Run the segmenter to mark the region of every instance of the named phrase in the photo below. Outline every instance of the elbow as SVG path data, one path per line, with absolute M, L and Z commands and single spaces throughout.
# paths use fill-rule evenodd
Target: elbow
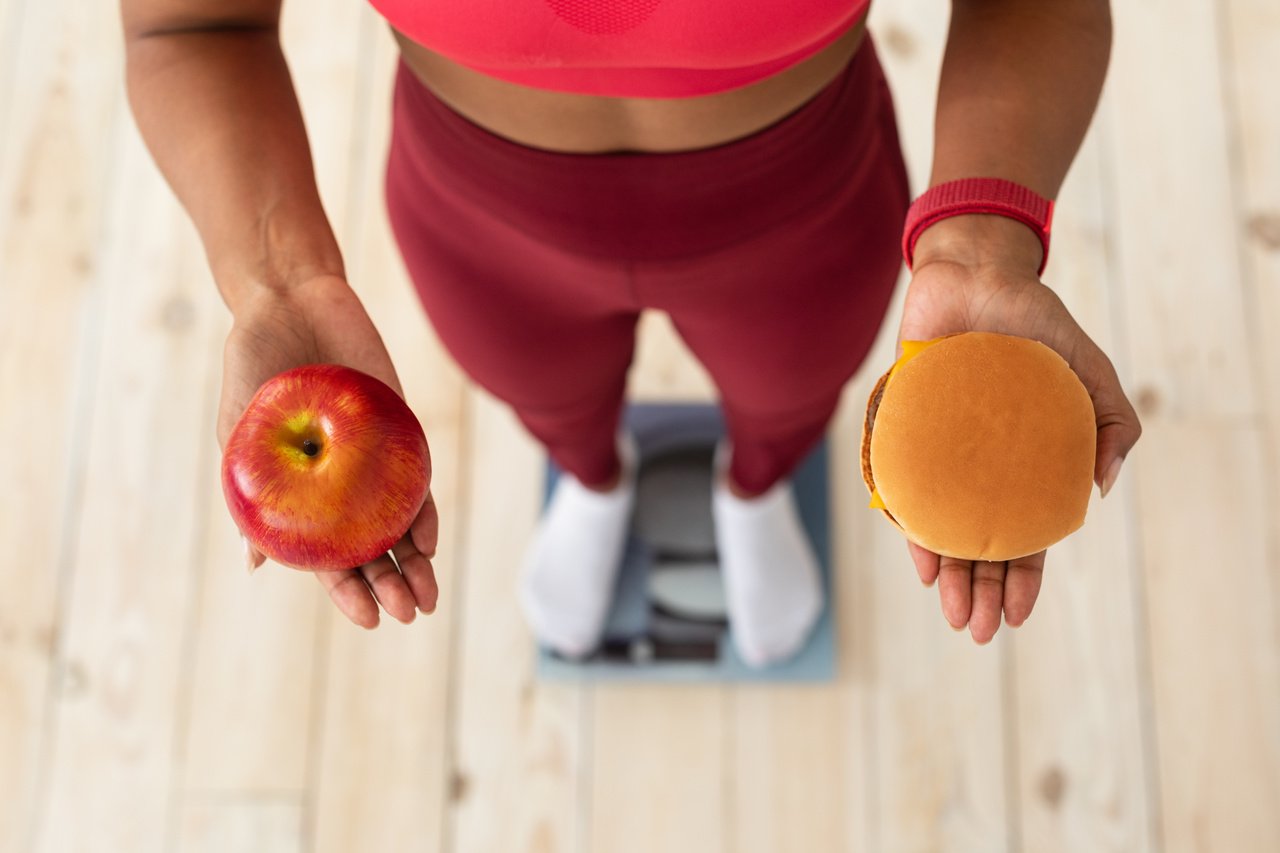
M 183 4 L 158 3 L 153 0 L 119 0 L 124 39 L 127 45 L 142 43 L 159 37 L 220 32 L 278 32 L 281 4 L 280 0 L 256 0 L 246 3 L 228 4 L 239 8 L 231 9 L 221 8 L 221 0 L 197 0 Z
M 143 43 L 162 37 L 215 34 L 221 33 L 255 35 L 268 34 L 274 37 L 278 36 L 278 25 L 274 23 L 227 23 L 223 22 L 191 25 L 183 23 L 151 25 L 139 24 L 132 26 L 126 20 L 124 30 L 125 41 L 127 46 Z

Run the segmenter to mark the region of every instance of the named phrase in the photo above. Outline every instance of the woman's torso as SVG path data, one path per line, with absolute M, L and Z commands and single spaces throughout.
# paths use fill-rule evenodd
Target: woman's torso
M 474 123 L 517 143 L 555 151 L 591 153 L 628 151 L 647 152 L 690 150 L 725 143 L 751 134 L 783 118 L 815 95 L 838 74 L 856 51 L 865 34 L 865 16 L 834 41 L 800 62 L 759 81 L 722 92 L 678 98 L 606 97 L 533 88 L 494 77 L 453 60 L 395 31 L 406 64 L 440 99 Z

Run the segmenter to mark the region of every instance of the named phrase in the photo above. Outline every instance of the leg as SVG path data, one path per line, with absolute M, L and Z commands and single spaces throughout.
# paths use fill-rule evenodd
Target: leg
M 860 163 L 848 170 L 841 163 L 819 163 L 832 176 L 850 176 L 785 224 L 716 252 L 678 262 L 652 264 L 638 270 L 636 288 L 643 299 L 670 312 L 677 331 L 708 370 L 721 395 L 730 439 L 718 449 L 713 504 L 717 542 L 736 645 L 744 660 L 757 666 L 788 658 L 801 648 L 822 609 L 822 591 L 816 558 L 802 528 L 787 477 L 820 438 L 838 404 L 843 386 L 859 367 L 880 329 L 900 267 L 897 239 L 908 201 L 908 190 L 888 93 L 876 66 L 867 64 L 866 88 L 866 97 L 854 99 L 860 108 L 878 111 L 866 137 L 860 141 Z M 773 188 L 783 204 L 793 176 L 775 173 Z
M 568 254 L 536 241 L 515 228 L 453 198 L 446 190 L 416 185 L 410 193 L 395 175 L 402 168 L 393 148 L 387 198 L 392 226 L 422 305 L 444 346 L 472 380 L 510 406 L 524 426 L 542 443 L 559 466 L 589 485 L 606 485 L 617 476 L 616 433 L 633 351 L 638 309 L 631 303 L 629 286 L 621 269 Z
M 387 201 L 391 223 L 420 300 L 444 346 L 472 379 L 509 405 L 564 471 L 520 569 L 521 604 L 538 640 L 569 656 L 590 651 L 598 640 L 621 559 L 634 493 L 634 448 L 617 433 L 638 312 L 623 265 L 587 259 L 537 239 L 449 180 L 501 172 L 502 163 L 475 146 L 473 162 L 444 164 L 430 145 L 458 121 L 402 70 L 396 92 L 396 127 L 388 166 Z M 432 117 L 439 121 L 433 128 L 417 126 Z
M 866 208 L 841 201 L 787 230 L 676 269 L 668 267 L 658 280 L 652 270 L 640 284 L 648 292 L 663 287 L 663 307 L 670 311 L 675 329 L 708 370 L 721 396 L 732 446 L 731 479 L 740 494 L 759 494 L 790 474 L 821 437 L 840 400 L 842 389 L 860 366 L 881 328 L 900 266 L 896 240 L 901 213 L 905 208 L 905 190 L 890 184 L 878 198 L 861 196 Z

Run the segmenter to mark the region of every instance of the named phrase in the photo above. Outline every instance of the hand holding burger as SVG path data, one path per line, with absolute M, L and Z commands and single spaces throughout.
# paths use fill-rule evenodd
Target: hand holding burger
M 928 341 L 965 332 L 989 332 L 1041 342 L 1061 356 L 1078 377 L 1092 404 L 1097 443 L 1093 449 L 1092 479 L 1105 497 L 1119 474 L 1121 462 L 1140 437 L 1141 426 L 1109 359 L 1075 322 L 1059 298 L 1037 276 L 1042 251 L 1036 236 L 1019 222 L 996 216 L 955 216 L 925 230 L 916 245 L 913 277 L 908 289 L 898 341 Z M 941 556 L 935 551 L 909 540 L 908 547 L 922 582 L 929 587 L 937 580 L 944 617 L 956 631 L 968 626 L 975 642 L 988 643 L 1000 625 L 1002 611 L 1006 623 L 1016 627 L 1027 619 L 1038 595 L 1046 553 Z M 1079 495 L 1068 488 L 1060 513 L 1083 512 Z M 981 539 L 985 531 L 974 531 L 973 536 Z

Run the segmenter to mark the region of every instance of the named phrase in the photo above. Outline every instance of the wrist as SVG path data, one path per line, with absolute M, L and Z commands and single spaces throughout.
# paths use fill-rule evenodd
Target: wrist
M 301 267 L 293 269 L 288 276 L 236 276 L 226 279 L 219 279 L 218 285 L 224 301 L 234 318 L 264 310 L 272 310 L 271 306 L 278 305 L 314 292 L 318 286 L 349 286 L 341 269 L 333 270 L 323 267 Z
M 971 269 L 997 269 L 1038 278 L 1044 254 L 1040 238 L 1031 228 L 1019 221 L 1001 215 L 976 213 L 952 216 L 939 220 L 920 232 L 914 248 L 913 270 L 918 271 L 929 263 L 945 262 Z

